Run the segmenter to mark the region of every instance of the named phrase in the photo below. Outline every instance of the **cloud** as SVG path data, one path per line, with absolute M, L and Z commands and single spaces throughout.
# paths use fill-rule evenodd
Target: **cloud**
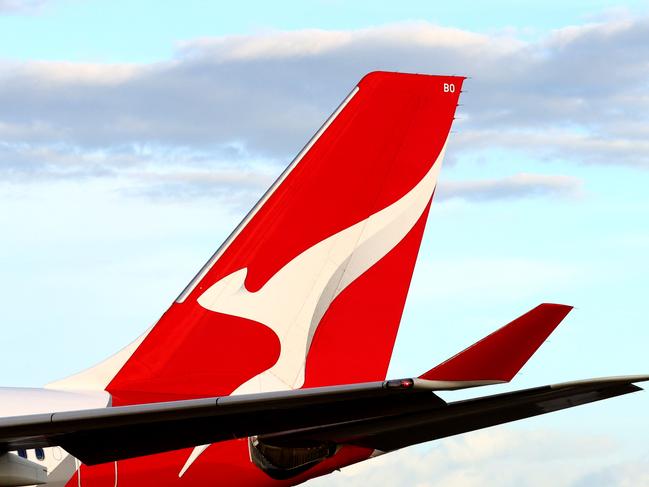
M 649 457 L 643 460 L 639 460 L 605 466 L 592 472 L 575 482 L 574 487 L 607 487 L 611 486 L 630 487 L 649 485 Z
M 621 135 L 621 125 L 604 137 L 585 133 L 575 133 L 553 129 L 535 132 L 507 131 L 498 131 L 487 129 L 468 130 L 456 136 L 455 145 L 462 148 L 461 153 L 474 153 L 494 149 L 502 149 L 520 153 L 532 154 L 538 160 L 560 160 L 578 162 L 585 164 L 627 165 L 645 169 L 649 167 L 649 124 L 632 126 L 625 124 L 626 133 Z
M 440 200 L 458 198 L 470 201 L 486 201 L 498 199 L 515 199 L 528 197 L 551 196 L 566 198 L 579 197 L 582 193 L 582 180 L 569 176 L 527 174 L 523 173 L 499 179 L 489 179 L 469 181 L 448 181 L 439 184 L 436 196 Z
M 321 485 L 350 487 L 371 485 L 418 486 L 424 487 L 442 485 L 457 487 L 508 486 L 515 487 L 544 487 L 550 484 L 557 487 L 580 486 L 609 486 L 644 485 L 643 481 L 649 472 L 647 463 L 633 463 L 617 465 L 610 459 L 618 448 L 609 438 L 600 436 L 574 435 L 552 431 L 518 431 L 500 427 L 480 431 L 439 441 L 426 448 L 411 448 L 382 456 L 344 469 L 327 477 L 311 481 L 307 485 L 314 487 Z
M 1 63 L 0 75 L 0 173 L 24 182 L 28 176 L 38 178 L 127 176 L 132 172 L 163 173 L 174 167 L 182 184 L 165 184 L 170 191 L 183 185 L 187 195 L 204 193 L 186 179 L 187 170 L 219 171 L 246 160 L 265 161 L 273 170 L 286 164 L 364 73 L 376 69 L 473 75 L 466 83 L 451 153 L 456 162 L 468 155 L 486 154 L 493 149 L 502 149 L 544 160 L 559 160 L 572 163 L 617 164 L 649 169 L 649 93 L 647 89 L 649 18 L 626 18 L 557 30 L 537 41 L 527 42 L 508 35 L 486 35 L 419 22 L 403 23 L 350 31 L 307 30 L 195 39 L 180 43 L 173 60 L 149 64 L 92 64 L 57 62 Z M 502 182 L 460 183 L 447 191 L 473 199 L 530 194 L 576 194 L 579 184 L 564 179 L 525 181 L 515 176 Z M 469 189 L 478 191 L 475 196 L 468 196 Z
M 162 201 L 184 200 L 201 198 L 220 199 L 226 208 L 242 213 L 250 209 L 277 177 L 268 167 L 234 167 L 215 167 L 210 170 L 178 170 L 162 172 L 151 171 L 130 173 L 131 184 L 122 189 L 121 193 L 128 196 L 142 197 Z
M 192 168 L 184 170 L 180 167 L 162 172 L 158 171 L 141 172 L 133 171 L 126 173 L 135 185 L 123 190 L 124 194 L 167 200 L 197 198 L 218 198 L 241 210 L 251 207 L 254 203 L 273 182 L 280 173 L 281 167 L 269 165 L 220 167 L 217 163 L 209 170 Z M 566 199 L 580 198 L 583 194 L 582 181 L 576 177 L 532 174 L 518 174 L 510 177 L 491 179 L 463 181 L 447 181 L 439 184 L 435 197 L 436 201 L 459 199 L 471 202 L 485 202 L 543 197 L 554 197 Z
M 0 0 L 0 15 L 5 14 L 16 14 L 33 13 L 39 10 L 43 7 L 47 0 Z

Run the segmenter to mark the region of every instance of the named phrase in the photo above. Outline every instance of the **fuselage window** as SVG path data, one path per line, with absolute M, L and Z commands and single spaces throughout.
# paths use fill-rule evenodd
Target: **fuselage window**
M 19 456 L 26 459 L 27 457 L 27 453 L 25 449 L 18 449 L 17 452 L 18 456 Z
M 36 448 L 35 451 L 35 455 L 37 459 L 37 460 L 41 461 L 45 459 L 45 453 L 43 449 L 44 448 Z

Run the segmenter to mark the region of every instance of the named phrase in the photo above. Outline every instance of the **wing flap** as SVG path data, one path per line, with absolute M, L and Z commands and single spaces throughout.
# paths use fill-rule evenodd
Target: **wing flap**
M 546 386 L 449 403 L 445 407 L 387 418 L 363 420 L 293 432 L 262 436 L 264 443 L 280 446 L 293 446 L 315 441 L 349 444 L 387 452 L 415 444 L 429 441 L 552 412 L 643 390 L 632 383 L 649 379 L 649 377 L 620 377 L 583 381 Z

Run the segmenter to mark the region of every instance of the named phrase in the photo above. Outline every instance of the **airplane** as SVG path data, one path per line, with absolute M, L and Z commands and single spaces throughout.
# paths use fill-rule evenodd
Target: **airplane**
M 584 380 L 447 402 L 436 393 L 509 382 L 573 308 L 545 302 L 428 371 L 407 378 L 385 379 L 459 97 L 465 77 L 372 71 L 361 80 L 157 322 L 126 348 L 92 368 L 40 388 L 0 388 L 0 486 L 42 485 L 75 487 L 224 485 L 231 486 L 290 486 L 404 447 L 639 391 L 638 382 L 649 380 L 649 376 L 629 376 Z

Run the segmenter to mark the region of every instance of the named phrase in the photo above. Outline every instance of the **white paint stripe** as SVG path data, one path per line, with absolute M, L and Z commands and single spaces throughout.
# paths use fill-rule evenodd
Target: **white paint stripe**
M 326 310 L 340 293 L 402 241 L 422 215 L 430 200 L 436 185 L 445 150 L 445 146 L 428 172 L 417 185 L 401 198 L 384 209 L 314 245 L 285 265 L 257 292 L 249 292 L 245 287 L 246 268 L 240 269 L 216 282 L 197 299 L 200 305 L 215 312 L 246 318 L 266 325 L 276 333 L 281 343 L 280 356 L 272 367 L 239 386 L 231 395 L 301 388 L 304 382 L 305 363 L 312 336 Z M 203 445 L 193 450 L 179 474 L 183 474 L 210 445 Z
M 216 282 L 198 298 L 199 305 L 218 313 L 241 317 L 264 324 L 275 332 L 281 343 L 280 357 L 271 368 L 238 388 L 237 393 L 263 392 L 300 388 L 304 381 L 304 364 L 312 337 L 321 319 L 333 300 L 353 282 L 397 246 L 415 225 L 425 210 L 433 193 L 441 166 L 443 150 L 429 171 L 416 186 L 394 203 L 363 220 L 321 241 L 294 258 L 273 276 L 257 292 L 250 292 L 245 288 L 246 268 L 238 270 Z
M 195 447 L 188 458 L 178 475 L 180 478 L 184 475 L 187 470 L 194 462 L 210 445 L 209 444 L 206 444 Z

